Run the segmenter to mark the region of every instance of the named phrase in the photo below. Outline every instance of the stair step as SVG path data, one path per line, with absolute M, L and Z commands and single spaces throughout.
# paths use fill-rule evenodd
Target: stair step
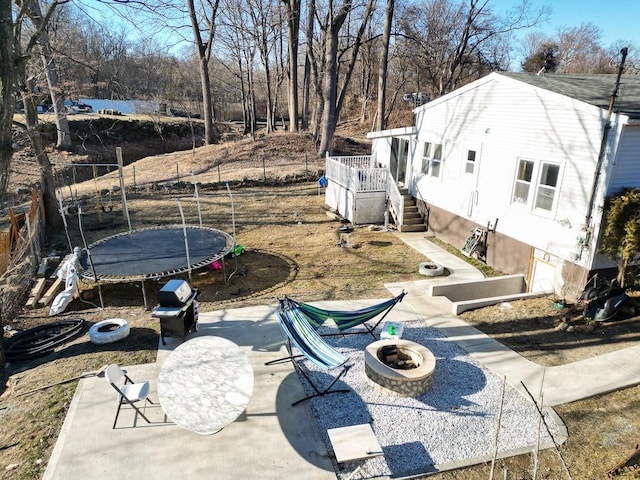
M 421 232 L 426 231 L 426 226 L 423 224 L 417 224 L 415 225 L 402 225 L 399 227 L 399 231 L 404 232 Z

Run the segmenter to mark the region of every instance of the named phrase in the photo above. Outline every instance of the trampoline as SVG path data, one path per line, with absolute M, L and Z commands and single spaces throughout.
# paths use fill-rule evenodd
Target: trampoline
M 206 266 L 222 258 L 233 249 L 234 241 L 230 235 L 217 229 L 199 226 L 172 225 L 140 229 L 113 235 L 100 240 L 88 246 L 81 260 L 83 270 L 81 275 L 85 278 L 96 281 L 121 282 L 153 280 L 182 273 Z

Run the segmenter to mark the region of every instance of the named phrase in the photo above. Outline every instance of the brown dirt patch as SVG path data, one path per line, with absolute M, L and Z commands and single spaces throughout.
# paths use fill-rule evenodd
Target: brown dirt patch
M 631 300 L 621 313 L 613 321 L 595 322 L 586 320 L 583 315 L 585 303 L 564 304 L 552 296 L 509 302 L 463 313 L 459 317 L 534 362 L 544 366 L 552 366 L 570 363 L 638 344 L 640 340 L 640 293 L 630 292 Z

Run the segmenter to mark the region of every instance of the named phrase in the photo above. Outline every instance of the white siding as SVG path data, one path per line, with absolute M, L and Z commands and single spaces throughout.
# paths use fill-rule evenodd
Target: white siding
M 492 75 L 417 109 L 418 146 L 413 161 L 415 194 L 430 203 L 483 225 L 499 219 L 498 231 L 543 250 L 572 260 L 586 211 L 601 140 L 604 113 L 601 109 L 496 74 Z M 561 167 L 555 208 L 549 213 L 539 214 L 524 206 L 512 204 L 511 199 L 518 158 L 558 163 Z M 419 174 L 423 142 L 443 143 L 443 171 L 440 179 Z M 472 183 L 465 179 L 464 166 L 467 145 L 481 145 L 478 176 Z
M 616 193 L 626 187 L 632 188 L 636 188 L 640 187 L 640 126 L 632 125 L 634 126 L 626 125 L 623 131 L 611 170 L 607 193 L 612 194 Z

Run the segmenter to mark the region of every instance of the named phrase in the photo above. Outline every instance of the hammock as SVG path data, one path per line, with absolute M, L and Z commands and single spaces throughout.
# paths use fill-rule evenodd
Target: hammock
M 333 393 L 349 392 L 349 389 L 331 389 L 351 366 L 347 364 L 348 358 L 325 342 L 318 334 L 300 310 L 291 305 L 284 306 L 276 313 L 281 327 L 285 333 L 288 341 L 287 346 L 288 356 L 267 362 L 265 365 L 273 365 L 290 359 L 298 372 L 304 376 L 313 389 L 314 393 L 292 403 L 293 406 L 312 398 Z M 312 380 L 302 367 L 298 364 L 297 359 L 304 357 L 326 372 L 341 367 L 341 369 L 328 386 L 322 388 Z M 300 351 L 302 355 L 293 355 L 292 344 Z
M 398 296 L 378 304 L 353 311 L 325 310 L 306 303 L 300 303 L 287 297 L 281 300 L 282 307 L 295 308 L 302 312 L 311 325 L 317 329 L 328 319 L 332 319 L 335 323 L 340 331 L 348 329 L 362 324 L 367 330 L 367 332 L 348 332 L 351 333 L 369 333 L 375 338 L 373 332 L 395 305 L 402 300 L 407 293 L 403 290 Z M 365 323 L 381 314 L 383 314 L 376 323 L 371 327 Z

